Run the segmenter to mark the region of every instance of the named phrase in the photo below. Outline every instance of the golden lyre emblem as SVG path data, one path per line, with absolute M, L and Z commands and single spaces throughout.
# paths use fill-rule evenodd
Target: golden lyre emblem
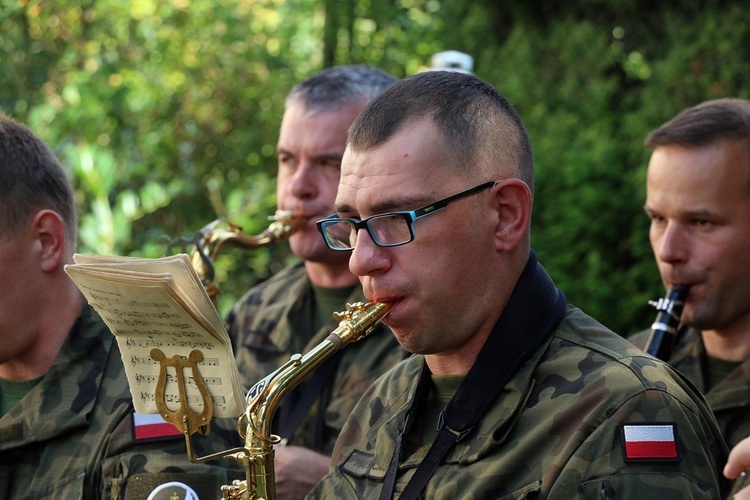
M 203 353 L 197 350 L 190 351 L 188 359 L 177 354 L 168 358 L 159 348 L 153 348 L 150 353 L 151 358 L 160 363 L 160 369 L 155 392 L 155 401 L 161 416 L 168 422 L 174 425 L 185 434 L 191 435 L 199 431 L 203 434 L 208 434 L 210 421 L 214 410 L 213 401 L 206 385 L 200 374 L 197 364 L 203 361 Z M 184 371 L 187 367 L 191 370 L 193 380 L 203 401 L 203 410 L 199 413 L 193 413 L 187 405 L 186 383 Z M 178 386 L 180 408 L 175 411 L 169 410 L 165 397 L 165 391 L 167 380 L 167 367 L 172 367 L 175 371 L 176 382 Z

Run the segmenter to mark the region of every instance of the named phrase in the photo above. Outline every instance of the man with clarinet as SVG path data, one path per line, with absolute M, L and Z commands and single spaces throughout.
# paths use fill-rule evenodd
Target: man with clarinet
M 656 354 L 681 372 L 704 393 L 716 417 L 727 445 L 733 447 L 750 433 L 750 101 L 735 99 L 719 99 L 706 102 L 685 110 L 649 134 L 644 144 L 653 150 L 648 167 L 645 210 L 651 219 L 650 240 L 664 286 L 671 291 L 678 287 L 687 288 L 687 296 L 676 305 L 683 308 L 681 316 L 671 318 L 680 322 L 672 334 L 660 335 L 659 326 L 630 338 L 636 345 Z

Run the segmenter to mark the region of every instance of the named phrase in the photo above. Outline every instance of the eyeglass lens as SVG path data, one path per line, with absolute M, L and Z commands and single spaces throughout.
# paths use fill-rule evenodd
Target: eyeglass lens
M 408 221 L 403 214 L 385 214 L 382 216 L 378 216 L 368 219 L 367 223 L 370 235 L 378 245 L 396 245 L 405 243 L 411 241 L 411 234 Z M 357 230 L 355 223 L 347 220 L 343 220 L 325 224 L 325 229 L 328 240 L 331 245 L 336 248 L 353 248 L 356 242 Z

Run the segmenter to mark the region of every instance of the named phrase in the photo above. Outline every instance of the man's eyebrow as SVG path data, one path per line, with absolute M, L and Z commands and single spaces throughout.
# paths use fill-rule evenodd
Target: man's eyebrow
M 331 160 L 339 162 L 342 160 L 343 154 L 342 152 L 334 151 L 329 151 L 318 154 L 313 157 L 315 161 L 327 161 Z M 282 155 L 295 156 L 292 152 L 282 147 L 277 147 L 276 152 L 277 156 Z
M 314 158 L 319 161 L 322 160 L 332 160 L 336 161 L 341 162 L 344 153 L 331 151 L 332 152 L 326 152 L 315 155 L 314 154 Z
M 689 218 L 709 218 L 715 216 L 715 212 L 708 209 L 702 208 L 697 208 L 695 209 L 683 210 L 678 213 L 680 217 Z M 651 215 L 660 213 L 659 211 L 653 208 L 646 204 L 644 206 L 644 210 L 647 214 Z
M 334 211 L 337 215 L 342 213 L 346 214 L 353 213 L 354 211 L 352 207 L 350 205 L 346 204 L 336 204 L 338 205 L 334 205 Z
M 387 199 L 375 203 L 368 208 L 368 213 L 374 215 L 394 211 L 412 210 L 430 203 L 431 198 L 426 195 L 407 195 L 397 199 Z M 342 203 L 334 206 L 336 213 L 354 213 L 356 212 L 352 206 L 346 203 Z

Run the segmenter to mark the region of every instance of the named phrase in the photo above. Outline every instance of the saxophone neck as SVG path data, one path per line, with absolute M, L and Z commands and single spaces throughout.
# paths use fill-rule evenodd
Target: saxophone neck
M 274 414 L 282 399 L 306 376 L 334 353 L 351 343 L 362 339 L 370 333 L 378 322 L 382 320 L 390 309 L 392 304 L 378 303 L 355 303 L 346 305 L 346 311 L 338 313 L 333 316 L 340 321 L 339 326 L 321 342 L 304 355 L 295 354 L 281 367 L 254 385 L 248 393 L 246 415 L 249 425 L 254 428 L 254 432 L 248 432 L 247 439 L 255 440 L 254 446 L 261 442 L 270 442 L 275 440 L 271 433 L 271 424 Z M 252 438 L 249 434 L 255 434 Z
M 257 235 L 248 235 L 244 233 L 242 227 L 226 219 L 217 219 L 200 230 L 201 237 L 199 250 L 212 260 L 216 257 L 223 246 L 230 245 L 245 249 L 256 249 L 275 243 L 288 237 L 300 228 L 305 221 L 303 217 L 297 215 L 290 211 L 283 211 L 279 210 L 272 216 L 268 217 L 270 223 L 267 228 Z
M 238 429 L 245 442 L 243 453 L 238 453 L 236 459 L 245 465 L 247 477 L 245 481 L 236 481 L 231 485 L 222 487 L 223 498 L 238 499 L 267 499 L 272 500 L 276 498 L 275 485 L 274 446 L 281 443 L 281 437 L 272 433 L 272 423 L 275 411 L 283 398 L 308 374 L 334 353 L 350 343 L 361 339 L 370 333 L 378 322 L 382 320 L 391 308 L 391 304 L 375 303 L 346 304 L 346 311 L 334 315 L 340 322 L 337 328 L 324 340 L 304 355 L 295 354 L 281 367 L 255 384 L 248 393 L 246 410 L 238 422 Z
M 213 302 L 218 291 L 214 283 L 215 277 L 214 261 L 223 247 L 228 246 L 233 246 L 244 249 L 255 249 L 268 246 L 287 238 L 302 227 L 306 219 L 291 212 L 278 210 L 274 216 L 269 217 L 270 225 L 263 231 L 256 235 L 248 235 L 243 233 L 243 228 L 226 219 L 217 219 L 200 229 L 195 235 L 195 247 L 190 256 L 192 264 Z

